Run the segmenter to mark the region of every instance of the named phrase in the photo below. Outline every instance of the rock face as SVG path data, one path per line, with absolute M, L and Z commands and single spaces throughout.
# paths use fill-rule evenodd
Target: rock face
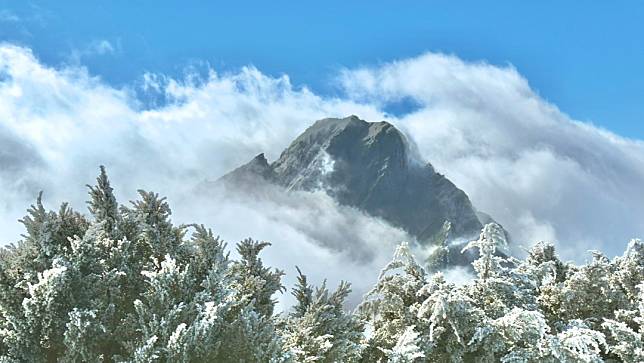
M 256 156 L 253 160 L 222 177 L 220 182 L 238 185 L 261 180 L 279 185 L 290 190 L 310 190 L 323 189 L 341 204 L 355 207 L 405 230 L 421 242 L 428 241 L 439 232 L 445 221 L 452 223 L 451 237 L 472 237 L 478 235 L 482 225 L 467 195 L 441 174 L 437 173 L 429 163 L 423 164 L 411 157 L 410 148 L 405 136 L 388 122 L 369 123 L 353 116 L 342 119 L 330 118 L 317 121 L 295 140 L 274 163 L 269 164 L 263 154 Z

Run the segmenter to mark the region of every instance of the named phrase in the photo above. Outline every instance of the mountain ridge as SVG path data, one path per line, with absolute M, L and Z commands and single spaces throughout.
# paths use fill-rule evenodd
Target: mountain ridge
M 292 142 L 273 163 L 269 163 L 263 153 L 257 155 L 252 160 L 221 177 L 217 182 L 241 188 L 259 180 L 278 185 L 288 190 L 299 190 L 310 191 L 322 189 L 339 203 L 357 208 L 373 216 L 381 218 L 395 226 L 403 229 L 418 239 L 421 244 L 432 239 L 439 232 L 445 220 L 452 224 L 451 237 L 456 238 L 471 238 L 477 236 L 483 225 L 476 210 L 466 194 L 443 175 L 436 172 L 431 163 L 416 159 L 412 154 L 410 143 L 405 135 L 387 121 L 367 122 L 354 115 L 343 118 L 327 118 L 316 121 Z

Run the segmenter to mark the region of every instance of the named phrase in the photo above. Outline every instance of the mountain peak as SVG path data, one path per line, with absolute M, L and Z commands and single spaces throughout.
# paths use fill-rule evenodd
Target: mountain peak
M 328 161 L 350 161 L 362 157 L 369 159 L 389 157 L 389 164 L 404 165 L 408 163 L 408 149 L 406 139 L 394 126 L 385 121 L 372 123 L 362 120 L 356 116 L 350 116 L 345 118 L 328 118 L 317 121 L 297 138 L 290 145 L 273 165 L 275 172 L 281 175 L 284 182 L 289 188 L 308 189 L 318 184 L 317 179 L 323 174 L 315 171 L 322 166 L 328 170 Z M 307 176 L 303 178 L 302 171 L 308 169 Z
M 452 224 L 452 236 L 457 237 L 469 237 L 478 234 L 482 226 L 467 195 L 442 175 L 435 172 L 431 165 L 410 161 L 410 146 L 405 135 L 388 122 L 367 122 L 354 115 L 344 118 L 328 118 L 317 121 L 292 142 L 274 163 L 269 165 L 262 153 L 250 162 L 227 175 L 223 179 L 240 174 L 247 175 L 251 172 L 288 189 L 299 190 L 324 190 L 341 204 L 358 208 L 369 214 L 383 219 L 405 230 L 422 241 L 431 239 L 439 231 L 446 220 Z
M 302 134 L 298 139 L 305 140 L 317 139 L 319 140 L 332 138 L 348 130 L 357 130 L 366 131 L 365 136 L 365 141 L 370 141 L 374 139 L 381 133 L 391 133 L 403 139 L 403 135 L 391 124 L 385 121 L 375 122 L 368 122 L 359 118 L 354 115 L 343 118 L 326 118 L 317 121 Z
M 307 140 L 316 140 L 321 142 L 347 130 L 347 129 L 368 127 L 369 123 L 360 119 L 356 115 L 343 118 L 327 118 L 316 121 L 313 125 L 306 129 L 294 142 L 295 143 Z
M 351 123 L 356 124 L 367 124 L 368 122 L 359 118 L 359 117 L 354 115 L 350 115 L 350 116 L 342 118 L 326 118 L 315 121 L 313 125 L 309 128 L 313 129 L 325 126 L 329 126 L 344 127 Z
M 269 165 L 264 153 L 261 153 L 257 155 L 251 160 L 251 163 L 262 166 L 262 167 L 267 166 Z
M 245 185 L 256 182 L 257 177 L 259 176 L 267 180 L 272 180 L 274 177 L 272 170 L 264 154 L 265 153 L 260 153 L 247 163 L 237 168 L 219 179 L 227 183 L 236 184 L 241 184 Z

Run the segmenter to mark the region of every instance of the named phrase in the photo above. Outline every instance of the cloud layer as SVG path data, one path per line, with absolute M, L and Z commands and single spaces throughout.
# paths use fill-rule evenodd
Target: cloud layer
M 15 241 L 22 229 L 16 222 L 40 189 L 45 191 L 45 200 L 52 209 L 65 200 L 84 210 L 84 185 L 93 181 L 99 164 L 105 164 L 122 201 L 133 198 L 136 188 L 152 189 L 170 197 L 178 222 L 196 221 L 212 226 L 229 242 L 248 236 L 270 240 L 280 246 L 268 255 L 284 269 L 296 264 L 312 266 L 314 276 L 332 275 L 332 283 L 342 277 L 355 281 L 378 267 L 404 233 L 378 220 L 337 205 L 323 195 L 280 196 L 260 202 L 219 200 L 198 202 L 186 196 L 200 181 L 216 178 L 263 151 L 273 161 L 289 142 L 316 119 L 354 114 L 371 121 L 386 119 L 404 130 L 415 143 L 420 154 L 468 194 L 477 208 L 490 214 L 511 232 L 516 242 L 525 245 L 543 239 L 557 241 L 564 258 L 578 258 L 580 250 L 597 249 L 620 254 L 629 238 L 644 235 L 644 142 L 621 137 L 589 124 L 575 121 L 541 98 L 514 68 L 464 62 L 457 57 L 431 53 L 374 67 L 344 70 L 336 77 L 341 96 L 331 98 L 291 84 L 287 76 L 272 78 L 251 67 L 223 75 L 210 70 L 204 75 L 189 74 L 182 80 L 156 74 L 143 75 L 137 88 L 114 89 L 80 67 L 52 68 L 40 63 L 27 48 L 4 44 L 0 48 L 0 242 Z M 323 238 L 341 246 L 358 240 L 362 247 L 375 251 L 366 262 L 341 251 L 316 248 Z M 404 101 L 415 106 L 402 116 L 388 115 L 385 110 Z
M 623 138 L 589 124 L 573 120 L 535 93 L 524 78 L 513 67 L 499 68 L 483 63 L 466 63 L 454 57 L 436 54 L 427 54 L 420 57 L 373 68 L 344 71 L 342 81 L 351 98 L 381 105 L 409 97 L 420 105 L 417 111 L 396 121 L 417 143 L 421 154 L 468 193 L 478 208 L 491 214 L 512 232 L 518 241 L 526 244 L 542 239 L 559 241 L 567 257 L 574 257 L 579 248 L 586 249 L 596 248 L 613 253 L 620 253 L 627 239 L 644 235 L 644 142 Z

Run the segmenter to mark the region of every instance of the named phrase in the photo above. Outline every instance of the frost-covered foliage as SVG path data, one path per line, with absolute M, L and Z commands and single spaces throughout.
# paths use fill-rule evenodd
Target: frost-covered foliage
M 308 283 L 305 275 L 300 272 L 298 267 L 298 284 L 292 291 L 297 300 L 297 304 L 285 319 L 282 333 L 285 344 L 296 362 L 354 362 L 358 360 L 362 352 L 363 324 L 359 318 L 347 313 L 343 309 L 344 300 L 351 291 L 348 283 L 342 282 L 334 292 L 329 292 L 324 282 L 321 287 L 314 289 Z
M 390 361 L 405 362 L 592 362 L 610 361 L 643 362 L 644 304 L 644 242 L 633 240 L 624 255 L 611 261 L 597 252 L 593 252 L 593 261 L 581 268 L 557 259 L 553 245 L 541 242 L 535 245 L 525 260 L 501 257 L 496 251 L 506 249 L 505 235 L 497 225 L 491 224 L 484 227 L 479 239 L 468 244 L 465 249 L 478 248 L 479 258 L 472 264 L 478 276 L 468 284 L 457 286 L 446 281 L 442 273 L 428 274 L 418 265 L 405 243 L 398 248 L 391 263 L 383 270 L 376 285 L 358 308 L 358 313 L 370 328 L 362 358 L 364 362 Z
M 225 244 L 203 226 L 174 226 L 170 220 L 170 209 L 166 201 L 153 193 L 140 191 L 140 199 L 127 206 L 118 206 L 104 169 L 102 168 L 96 186 L 90 186 L 89 219 L 63 205 L 58 213 L 46 211 L 40 197 L 22 221 L 28 231 L 22 241 L 3 250 L 0 259 L 0 353 L 2 361 L 31 362 L 215 362 L 275 362 L 288 361 L 290 356 L 276 328 L 277 318 L 273 313 L 273 294 L 283 289 L 280 280 L 283 272 L 263 266 L 257 254 L 268 244 L 247 240 L 238 244 L 239 260 L 229 260 Z
M 0 362 L 559 362 L 644 361 L 644 242 L 632 240 L 623 256 L 611 260 L 595 251 L 589 264 L 580 267 L 559 260 L 551 243 L 536 243 L 525 260 L 507 257 L 507 242 L 504 230 L 495 224 L 486 225 L 478 239 L 469 243 L 465 249 L 475 249 L 479 257 L 472 265 L 476 276 L 471 282 L 458 286 L 447 281 L 439 270 L 448 264 L 446 251 L 449 222 L 436 238 L 438 247 L 423 267 L 415 259 L 408 244 L 402 243 L 354 314 L 344 304 L 351 289 L 344 281 L 334 290 L 312 286 L 299 270 L 298 283 L 291 291 L 298 303 L 284 312 L 275 312 L 275 296 L 287 290 L 282 284 L 282 271 L 265 266 L 259 254 L 271 244 L 247 239 L 237 244 L 238 259 L 229 258 L 226 244 L 201 225 L 172 225 L 170 205 L 155 193 L 140 191 L 140 199 L 127 206 L 118 204 L 103 167 L 95 185 L 89 187 L 89 217 L 73 211 L 64 203 L 58 211 L 45 210 L 40 195 L 21 221 L 27 230 L 22 241 L 0 250 Z
M 435 247 L 431 252 L 426 261 L 428 272 L 433 273 L 443 270 L 449 267 L 450 262 L 449 259 L 449 249 L 448 245 L 451 228 L 451 224 L 449 221 L 445 221 L 440 231 L 429 241 L 428 245 Z

